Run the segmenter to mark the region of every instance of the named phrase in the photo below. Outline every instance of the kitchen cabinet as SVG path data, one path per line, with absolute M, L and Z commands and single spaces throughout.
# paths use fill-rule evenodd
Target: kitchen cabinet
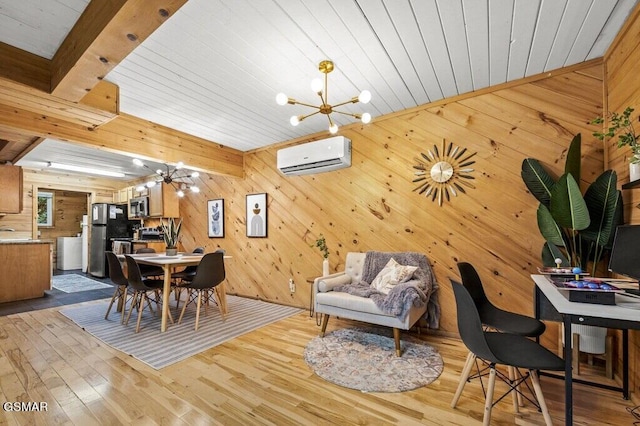
M 119 204 L 129 203 L 128 202 L 133 196 L 134 187 L 126 187 L 114 192 L 113 195 L 113 202 Z
M 167 218 L 172 217 L 179 217 L 179 199 L 174 189 L 169 185 L 162 183 L 149 188 L 149 217 L 163 217 Z
M 22 168 L 18 166 L 2 165 L 0 169 L 0 213 L 20 213 L 23 208 L 23 173 Z
M 42 240 L 30 240 L 26 241 L 13 241 L 0 242 L 0 259 L 3 259 L 2 274 L 0 278 L 0 302 L 8 302 L 43 297 L 45 290 L 51 290 L 52 263 L 52 251 L 50 242 Z

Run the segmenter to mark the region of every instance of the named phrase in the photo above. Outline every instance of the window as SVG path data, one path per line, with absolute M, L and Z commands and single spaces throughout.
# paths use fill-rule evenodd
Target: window
M 38 192 L 37 203 L 38 208 L 37 215 L 37 221 L 38 227 L 53 227 L 53 208 L 54 194 L 51 192 Z

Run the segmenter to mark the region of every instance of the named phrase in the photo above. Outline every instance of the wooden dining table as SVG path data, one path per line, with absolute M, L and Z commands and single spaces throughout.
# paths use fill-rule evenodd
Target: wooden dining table
M 181 253 L 174 256 L 169 256 L 164 253 L 142 253 L 138 254 L 129 254 L 137 263 L 163 267 L 164 276 L 161 321 L 161 333 L 167 330 L 167 320 L 169 316 L 169 296 L 171 288 L 171 273 L 177 268 L 198 265 L 205 254 Z M 224 290 L 224 282 L 215 288 L 215 293 L 222 312 L 225 315 L 227 311 L 226 302 L 226 294 Z M 232 257 L 224 255 L 225 260 Z M 124 260 L 124 254 L 119 256 Z

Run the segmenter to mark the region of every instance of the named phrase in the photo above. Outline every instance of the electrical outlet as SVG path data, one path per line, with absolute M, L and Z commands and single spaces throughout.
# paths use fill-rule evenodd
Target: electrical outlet
M 295 284 L 292 277 L 291 279 L 290 277 L 289 282 L 289 288 L 291 293 L 294 293 L 295 291 Z

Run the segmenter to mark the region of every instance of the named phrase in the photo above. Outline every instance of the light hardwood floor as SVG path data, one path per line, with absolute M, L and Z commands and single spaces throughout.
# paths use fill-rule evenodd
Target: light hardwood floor
M 340 424 L 381 425 L 385 424 L 466 425 L 479 423 L 482 419 L 483 395 L 477 379 L 467 385 L 456 409 L 450 409 L 450 404 L 467 352 L 459 340 L 422 334 L 424 340 L 437 348 L 443 357 L 445 366 L 443 374 L 429 386 L 404 393 L 364 393 L 336 386 L 314 375 L 302 358 L 304 347 L 319 331 L 314 319 L 303 313 L 270 325 L 158 371 L 101 343 L 53 309 L 43 310 L 0 317 L 0 398 L 2 402 L 29 401 L 48 403 L 48 412 L 8 412 L 0 409 L 0 424 L 79 425 L 159 424 L 210 425 L 311 425 Z M 630 425 L 634 420 L 625 408 L 632 405 L 630 401 L 624 401 L 619 393 L 575 385 L 575 425 Z M 544 425 L 541 415 L 527 404 L 518 416 L 512 413 L 511 398 L 506 398 L 493 409 L 493 424 Z M 542 377 L 542 386 L 555 424 L 564 424 L 563 381 Z M 328 325 L 330 330 L 356 324 L 332 318 Z

